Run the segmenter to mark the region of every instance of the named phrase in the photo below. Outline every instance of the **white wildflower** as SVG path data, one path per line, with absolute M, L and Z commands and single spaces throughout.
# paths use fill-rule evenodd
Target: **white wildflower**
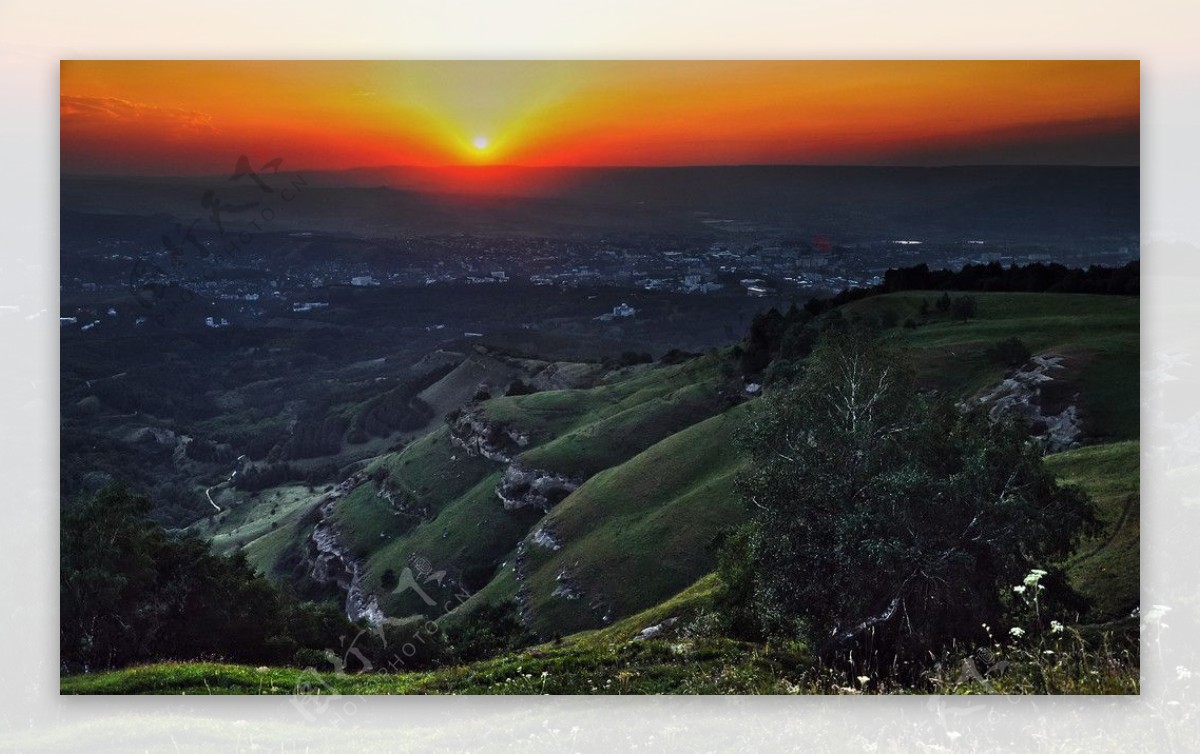
M 1026 589 L 1025 585 L 1017 585 L 1012 588 L 1013 592 L 1019 594 L 1024 593 Z
M 865 686 L 870 680 L 870 676 L 858 676 L 857 679 L 860 685 Z
M 1064 626 L 1061 622 L 1053 619 L 1050 623 L 1050 628 L 1053 633 L 1062 633 L 1064 630 Z
M 1020 638 L 1026 634 L 1026 632 L 1023 628 L 1019 627 L 1012 627 L 1009 631 L 1010 635 L 1016 638 Z
M 1037 585 L 1041 579 L 1049 573 L 1047 571 L 1039 569 L 1032 569 L 1029 573 L 1023 580 L 1025 585 L 1030 586 Z

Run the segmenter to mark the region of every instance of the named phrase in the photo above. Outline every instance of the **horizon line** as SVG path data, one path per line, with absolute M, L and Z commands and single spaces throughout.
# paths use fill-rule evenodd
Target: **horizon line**
M 760 168 L 913 169 L 929 170 L 993 168 L 1141 168 L 1140 163 L 953 163 L 933 165 L 910 163 L 688 163 L 661 165 L 614 164 L 610 165 L 553 165 L 497 164 L 439 164 L 435 165 L 403 164 L 362 165 L 336 168 L 296 168 L 280 170 L 279 173 L 295 174 L 301 172 L 330 174 L 358 171 L 401 169 L 406 170 L 483 170 L 496 169 L 542 171 L 570 170 L 576 171 L 630 170 L 731 169 Z M 60 177 L 83 178 L 206 179 L 226 175 L 215 173 L 135 173 L 72 171 L 59 170 Z

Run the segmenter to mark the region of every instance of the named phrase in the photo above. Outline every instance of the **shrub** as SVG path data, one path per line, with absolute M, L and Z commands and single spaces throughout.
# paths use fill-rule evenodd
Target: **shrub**
M 951 314 L 954 318 L 965 322 L 969 319 L 976 316 L 977 310 L 977 304 L 976 300 L 973 296 L 963 295 L 954 299 L 951 306 Z
M 1027 345 L 1020 339 L 1016 337 L 1012 337 L 999 342 L 988 348 L 987 357 L 989 361 L 1008 367 L 1018 367 L 1029 361 L 1031 357 L 1031 352 Z
M 953 642 L 977 639 L 983 624 L 997 624 L 1004 609 L 1000 591 L 1035 565 L 1053 562 L 1068 553 L 1080 534 L 1095 524 L 1091 505 L 1079 491 L 1059 486 L 1020 426 L 1010 421 L 993 422 L 981 411 L 964 413 L 948 402 L 917 397 L 908 360 L 895 342 L 876 338 L 862 326 L 844 325 L 829 329 L 810 358 L 804 375 L 795 387 L 766 396 L 744 435 L 753 462 L 736 483 L 753 516 L 741 554 L 752 575 L 750 600 L 762 634 L 810 642 L 828 662 L 868 664 L 875 668 L 917 662 Z

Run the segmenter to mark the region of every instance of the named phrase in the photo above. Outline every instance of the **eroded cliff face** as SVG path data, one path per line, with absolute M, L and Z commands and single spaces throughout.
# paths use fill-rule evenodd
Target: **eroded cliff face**
M 527 468 L 518 461 L 509 464 L 496 489 L 496 493 L 506 510 L 515 510 L 528 507 L 548 511 L 563 500 L 581 484 L 583 481 L 569 476 Z
M 463 410 L 450 419 L 451 444 L 470 456 L 479 456 L 508 465 L 495 493 L 507 511 L 531 507 L 546 511 L 563 500 L 584 481 L 573 476 L 530 468 L 514 457 L 529 444 L 529 435 L 491 422 L 477 406 Z
M 528 435 L 504 427 L 487 419 L 480 408 L 476 406 L 462 410 L 450 418 L 449 425 L 452 445 L 471 456 L 480 456 L 501 463 L 509 463 L 514 455 L 530 444 Z
M 337 531 L 331 519 L 331 515 L 343 497 L 366 480 L 366 476 L 359 473 L 338 484 L 319 504 L 320 518 L 312 533 L 314 553 L 310 575 L 316 581 L 335 584 L 346 594 L 344 609 L 347 616 L 352 622 L 363 618 L 373 625 L 377 625 L 385 619 L 375 596 L 366 593 L 362 588 L 361 566 L 340 543 Z
M 1014 413 L 1029 420 L 1033 434 L 1044 442 L 1047 454 L 1079 447 L 1083 434 L 1083 426 L 1078 405 L 1079 394 L 1065 382 L 1066 358 L 1053 354 L 1036 355 L 1027 363 L 1010 374 L 999 384 L 981 395 L 977 401 L 989 408 L 990 415 L 995 418 L 1007 413 Z
M 527 434 L 490 421 L 478 405 L 467 407 L 448 418 L 452 445 L 469 456 L 479 456 L 507 466 L 494 492 L 506 511 L 531 508 L 547 513 L 585 482 L 584 478 L 529 467 L 516 457 L 531 444 Z M 518 542 L 513 570 L 518 586 L 516 601 L 523 624 L 533 626 L 530 606 L 529 588 L 526 581 L 527 549 L 529 543 L 553 551 L 563 547 L 557 536 L 549 526 L 542 525 L 532 535 Z M 582 600 L 606 623 L 611 620 L 611 609 L 599 595 L 587 595 L 577 585 L 566 567 L 558 576 L 554 596 L 569 600 Z

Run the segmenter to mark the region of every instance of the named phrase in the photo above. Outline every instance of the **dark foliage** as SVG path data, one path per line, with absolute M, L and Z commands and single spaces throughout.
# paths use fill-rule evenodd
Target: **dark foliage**
M 458 662 L 471 662 L 486 659 L 536 643 L 537 638 L 522 622 L 515 603 L 509 602 L 502 605 L 487 605 L 474 612 L 468 620 L 448 631 L 448 639 Z
M 669 365 L 681 364 L 692 359 L 699 358 L 700 354 L 679 349 L 671 349 L 665 353 L 659 360 L 660 364 Z
M 973 297 L 968 295 L 964 295 L 959 297 L 955 297 L 950 308 L 950 313 L 953 318 L 957 320 L 966 321 L 977 315 L 977 300 Z
M 829 662 L 857 664 L 877 670 L 910 664 L 956 641 L 981 640 L 983 623 L 999 626 L 1005 593 L 1032 568 L 1050 569 L 1094 523 L 1091 505 L 1077 490 L 1061 487 L 1042 466 L 1039 448 L 1027 441 L 1027 429 L 1010 422 L 993 422 L 982 412 L 963 413 L 949 403 L 920 399 L 912 388 L 911 371 L 898 347 L 860 325 L 846 324 L 829 329 L 810 357 L 803 378 L 792 388 L 769 396 L 744 435 L 754 462 L 737 482 L 754 518 L 721 559 L 722 572 L 736 597 L 734 617 L 744 623 L 746 611 L 754 614 L 760 634 L 806 640 Z
M 117 667 L 148 660 L 214 658 L 251 663 L 289 663 L 298 649 L 336 647 L 337 638 L 354 628 L 336 611 L 294 601 L 251 570 L 242 556 L 222 557 L 212 554 L 205 543 L 191 538 L 173 538 L 146 517 L 152 508 L 148 499 L 115 485 L 63 512 L 61 531 L 60 578 L 60 659 L 63 670 L 72 672 Z
M 1031 357 L 1031 352 L 1028 346 L 1019 338 L 1014 336 L 996 343 L 987 349 L 987 357 L 989 361 L 1009 367 L 1018 367 L 1029 361 Z
M 529 395 L 538 391 L 535 387 L 518 378 L 510 383 L 505 393 L 506 396 L 514 396 Z
M 256 491 L 290 482 L 304 480 L 306 475 L 304 471 L 287 463 L 274 463 L 268 465 L 247 467 L 239 472 L 234 479 L 234 485 L 237 489 L 251 492 Z

